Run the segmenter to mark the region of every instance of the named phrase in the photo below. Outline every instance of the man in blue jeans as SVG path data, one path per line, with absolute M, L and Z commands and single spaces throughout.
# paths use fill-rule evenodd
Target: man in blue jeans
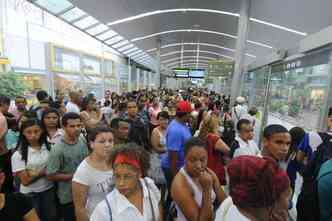
M 184 164 L 184 145 L 192 136 L 190 129 L 187 125 L 190 122 L 192 109 L 190 103 L 186 101 L 181 101 L 177 104 L 176 115 L 175 120 L 172 120 L 167 129 L 166 134 L 166 142 L 167 152 L 163 156 L 161 161 L 161 165 L 163 169 L 166 179 L 167 183 L 167 187 L 170 191 L 171 184 L 174 177 Z M 166 212 L 168 208 L 171 200 L 169 196 L 166 205 Z

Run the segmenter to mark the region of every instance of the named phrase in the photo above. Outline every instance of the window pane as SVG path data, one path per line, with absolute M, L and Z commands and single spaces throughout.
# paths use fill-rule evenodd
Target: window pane
M 127 45 L 121 48 L 119 48 L 119 52 L 120 50 L 121 52 L 129 49 L 135 46 L 132 44 L 128 45 Z
M 100 64 L 99 60 L 92 58 L 88 57 L 84 57 L 83 60 L 83 69 L 84 73 L 88 73 L 99 74 L 101 73 L 100 68 Z
M 101 24 L 97 26 L 87 30 L 88 33 L 92 35 L 95 35 L 104 31 L 108 29 L 108 26 L 104 25 L 105 24 Z
M 117 35 L 117 33 L 112 30 L 109 30 L 109 31 L 105 33 L 98 36 L 97 37 L 98 39 L 103 40 L 110 38 Z M 96 34 L 98 34 L 97 32 Z
M 84 11 L 78 8 L 75 8 L 71 10 L 62 15 L 61 16 L 61 17 L 70 22 L 71 21 L 72 21 L 86 14 Z
M 37 0 L 35 3 L 45 8 L 51 12 L 56 14 L 72 6 L 72 5 L 69 1 L 65 0 Z
M 118 48 L 125 45 L 129 43 L 129 41 L 127 40 L 123 40 L 125 41 L 122 41 L 114 45 L 112 45 L 112 47 L 117 48 Z
M 129 57 L 131 57 L 138 54 L 143 53 L 141 52 L 143 51 L 139 50 L 128 54 Z
M 82 29 L 84 29 L 94 24 L 99 23 L 97 22 L 99 21 L 94 18 L 90 16 L 85 18 L 81 20 L 80 20 L 73 24 L 76 26 Z
M 106 40 L 106 44 L 111 45 L 124 39 L 122 38 L 124 37 L 118 36 L 115 37 L 107 41 Z
M 134 52 L 140 49 L 136 48 L 138 47 L 133 47 L 135 48 L 132 48 L 123 52 L 126 54 L 129 54 Z

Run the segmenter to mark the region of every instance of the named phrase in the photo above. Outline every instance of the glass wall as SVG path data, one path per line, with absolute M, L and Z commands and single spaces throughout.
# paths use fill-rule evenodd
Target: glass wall
M 242 89 L 242 95 L 247 98 L 249 108 L 254 106 L 258 108 L 261 120 L 264 112 L 264 103 L 267 102 L 267 120 L 266 124 L 281 124 L 289 129 L 295 126 L 301 127 L 307 130 L 317 130 L 321 129 L 324 116 L 328 91 L 328 85 L 330 81 L 329 75 L 330 71 L 330 59 L 331 49 L 327 48 L 313 52 L 292 60 L 287 60 L 271 66 L 265 66 L 245 74 Z M 271 70 L 270 86 L 267 92 L 268 77 Z
M 269 112 L 268 123 L 281 123 L 289 128 L 297 126 L 310 130 L 316 130 L 320 128 L 320 118 L 323 113 L 325 105 L 329 81 L 329 63 L 330 50 L 323 50 L 298 59 L 284 63 L 280 65 L 272 67 L 271 84 L 271 88 L 269 94 L 270 99 L 269 106 Z
M 48 86 L 49 80 L 49 72 L 53 73 L 54 81 L 54 88 L 59 90 L 68 87 L 68 89 L 83 89 L 101 95 L 103 88 L 118 92 L 118 87 L 117 68 L 115 64 L 122 64 L 126 61 L 112 49 L 90 36 L 83 33 L 77 29 L 58 18 L 50 14 L 25 0 L 0 0 L 0 5 L 4 7 L 0 14 L 1 18 L 0 40 L 2 38 L 0 52 L 9 59 L 10 63 L 7 69 L 21 74 L 31 89 L 26 95 L 33 95 L 36 91 L 41 89 L 50 90 Z M 47 52 L 50 44 L 57 46 L 52 54 Z M 79 11 L 75 14 L 65 14 L 62 16 L 74 16 L 79 15 Z

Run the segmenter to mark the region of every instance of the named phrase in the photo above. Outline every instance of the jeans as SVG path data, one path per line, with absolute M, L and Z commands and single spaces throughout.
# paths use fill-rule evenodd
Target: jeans
M 172 201 L 171 194 L 171 186 L 173 179 L 175 175 L 173 175 L 171 169 L 169 168 L 161 168 L 163 169 L 166 180 L 167 188 L 168 192 L 165 204 L 164 210 L 166 214 L 167 214 L 170 207 Z
M 73 203 L 70 203 L 66 204 L 60 204 L 61 215 L 64 221 L 76 221 L 75 210 L 74 205 Z
M 54 188 L 41 192 L 37 193 L 28 193 L 27 196 L 28 196 L 32 199 L 33 205 L 41 221 L 55 221 L 56 215 L 55 195 Z

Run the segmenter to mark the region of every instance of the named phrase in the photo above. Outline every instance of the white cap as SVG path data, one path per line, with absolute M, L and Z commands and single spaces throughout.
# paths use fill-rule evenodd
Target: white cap
M 236 102 L 240 104 L 246 103 L 244 102 L 246 101 L 244 97 L 239 96 L 239 97 L 236 98 Z

